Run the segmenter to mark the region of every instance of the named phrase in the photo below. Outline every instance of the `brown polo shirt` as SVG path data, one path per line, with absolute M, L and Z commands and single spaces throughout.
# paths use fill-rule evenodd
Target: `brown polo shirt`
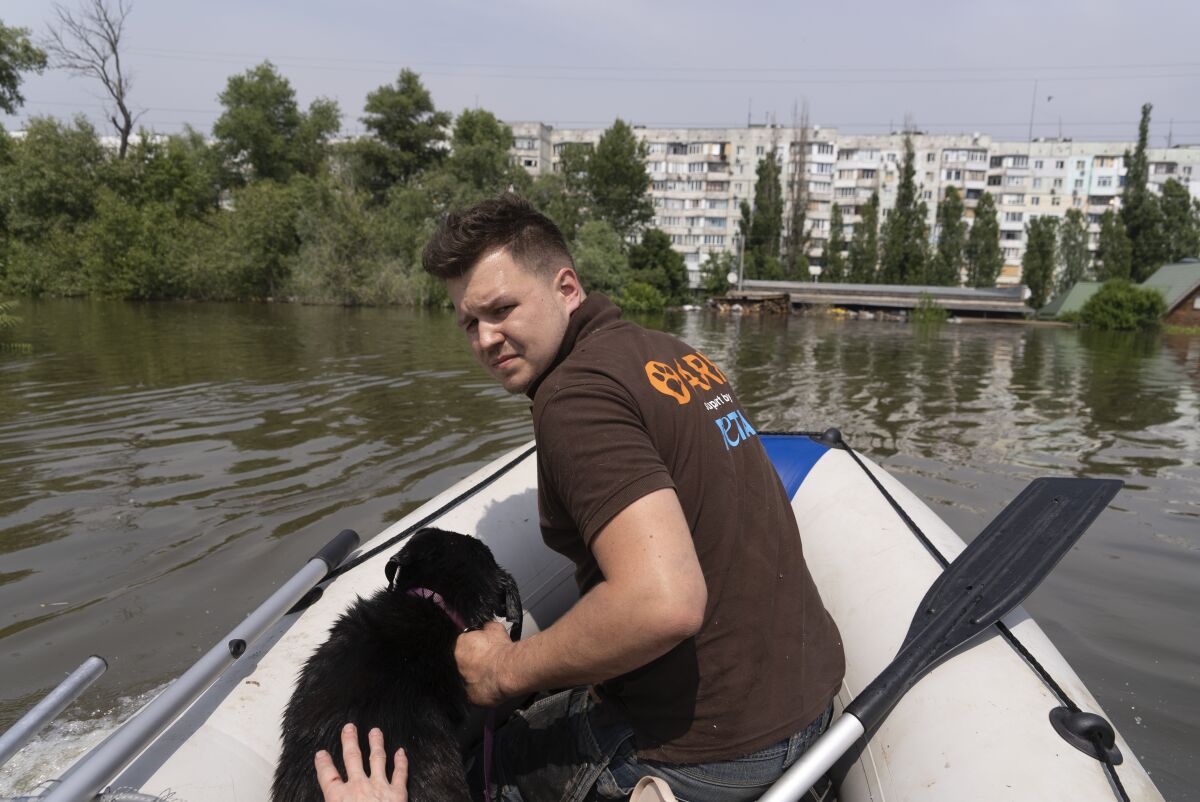
M 676 338 L 620 319 L 620 309 L 595 292 L 573 314 L 556 362 L 530 390 L 537 443 L 540 523 L 545 543 L 574 562 L 581 594 L 603 579 L 588 544 L 617 513 L 646 494 L 662 488 L 675 488 L 694 539 L 709 596 L 700 633 L 646 666 L 604 683 L 601 691 L 631 719 L 640 756 L 672 763 L 692 763 L 733 758 L 761 749 L 801 729 L 821 713 L 839 687 L 845 662 L 836 626 L 824 607 L 803 558 L 799 532 L 787 495 L 725 373 L 702 354 Z

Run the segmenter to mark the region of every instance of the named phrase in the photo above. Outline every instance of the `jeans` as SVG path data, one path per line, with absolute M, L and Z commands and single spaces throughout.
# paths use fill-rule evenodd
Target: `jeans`
M 634 746 L 632 729 L 606 705 L 595 703 L 583 687 L 549 696 L 518 713 L 496 732 L 493 753 L 492 789 L 494 802 L 604 802 L 627 799 L 639 778 L 649 775 L 664 779 L 681 802 L 742 802 L 759 797 L 828 727 L 832 714 L 832 704 L 803 730 L 765 748 L 736 759 L 698 764 L 668 764 L 638 759 Z M 481 799 L 481 760 L 475 759 L 471 779 L 473 790 Z

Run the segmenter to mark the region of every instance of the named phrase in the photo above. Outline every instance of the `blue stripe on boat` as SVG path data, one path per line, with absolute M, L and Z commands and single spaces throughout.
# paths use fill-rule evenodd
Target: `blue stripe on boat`
M 789 498 L 793 497 L 810 470 L 827 450 L 828 446 L 822 444 L 807 436 L 780 434 L 760 434 L 760 439 L 768 455 L 778 472 Z

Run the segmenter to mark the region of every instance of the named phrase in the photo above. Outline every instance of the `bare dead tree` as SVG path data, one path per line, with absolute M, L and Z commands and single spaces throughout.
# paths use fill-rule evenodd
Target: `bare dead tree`
M 131 75 L 122 68 L 121 51 L 125 22 L 133 6 L 128 0 L 82 0 L 77 12 L 55 2 L 52 7 L 58 23 L 51 25 L 44 47 L 53 65 L 76 75 L 98 79 L 113 102 L 113 108 L 106 109 L 110 120 L 120 137 L 119 158 L 125 157 L 135 121 L 139 115 L 132 114 L 128 104 L 128 95 L 131 85 Z

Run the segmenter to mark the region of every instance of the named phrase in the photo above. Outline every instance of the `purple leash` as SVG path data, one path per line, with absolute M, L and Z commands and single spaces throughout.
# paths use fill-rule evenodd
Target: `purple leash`
M 492 802 L 491 784 L 492 768 L 492 757 L 495 723 L 495 708 L 490 708 L 487 713 L 484 726 L 483 761 L 483 777 L 485 802 Z M 447 605 L 443 597 L 437 592 L 427 588 L 420 587 L 407 590 L 408 595 L 429 600 L 437 604 L 458 628 L 462 631 L 466 631 L 467 627 L 461 617 Z

